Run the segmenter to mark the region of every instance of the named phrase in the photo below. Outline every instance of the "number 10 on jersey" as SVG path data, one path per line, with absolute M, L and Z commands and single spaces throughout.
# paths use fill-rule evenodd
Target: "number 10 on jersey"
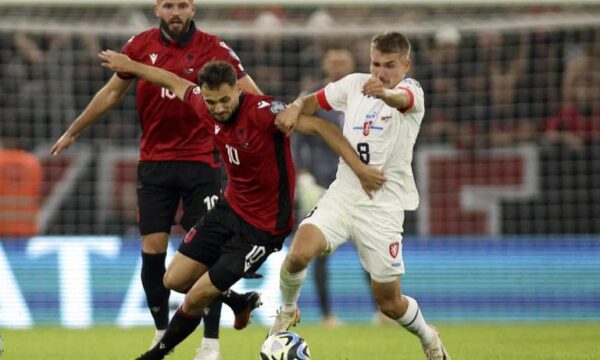
M 238 153 L 237 149 L 227 144 L 226 145 L 226 146 L 228 157 L 229 162 L 236 165 L 240 165 L 240 162 Z

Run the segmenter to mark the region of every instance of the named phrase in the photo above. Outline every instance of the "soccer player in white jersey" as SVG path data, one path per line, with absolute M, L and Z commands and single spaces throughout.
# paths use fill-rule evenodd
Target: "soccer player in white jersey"
M 424 113 L 424 95 L 420 84 L 406 75 L 410 67 L 410 43 L 404 35 L 396 32 L 377 34 L 371 42 L 370 74 L 354 73 L 328 85 L 315 93 L 298 99 L 275 120 L 282 132 L 291 132 L 300 113 L 312 114 L 319 109 L 343 111 L 345 115 L 343 132 L 365 163 L 379 167 L 384 173 L 387 179 L 382 188 L 369 197 L 363 192 L 358 179 L 344 161 L 340 161 L 335 180 L 317 205 L 300 224 L 280 272 L 280 286 L 282 303 L 270 333 L 287 330 L 299 320 L 297 301 L 310 262 L 318 255 L 332 252 L 348 239 L 355 243 L 362 265 L 370 275 L 372 293 L 381 311 L 420 339 L 426 357 L 430 360 L 451 360 L 436 330 L 427 324 L 416 300 L 401 293 L 400 276 L 405 272 L 402 256 L 402 235 L 405 210 L 416 210 L 419 199 L 411 167 L 414 146 Z

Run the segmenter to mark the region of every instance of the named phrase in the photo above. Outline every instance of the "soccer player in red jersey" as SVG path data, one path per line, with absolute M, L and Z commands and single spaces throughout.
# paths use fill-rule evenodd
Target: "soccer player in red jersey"
M 174 74 L 132 61 L 125 55 L 106 50 L 100 54 L 104 66 L 116 71 L 125 71 L 167 88 L 190 105 L 211 129 L 218 149 L 223 159 L 229 182 L 222 199 L 187 234 L 165 275 L 165 286 L 186 293 L 185 301 L 172 318 L 165 334 L 156 346 L 138 358 L 144 360 L 161 359 L 197 327 L 205 307 L 215 298 L 249 272 L 255 272 L 272 252 L 280 250 L 287 235 L 291 232 L 293 225 L 292 209 L 295 177 L 288 137 L 277 129 L 274 118 L 286 106 L 270 97 L 245 93 L 239 88 L 233 68 L 223 61 L 211 62 L 203 67 L 198 79 L 199 86 Z M 319 118 L 306 116 L 300 118 L 296 131 L 321 136 L 349 165 L 357 175 L 364 190 L 370 194 L 381 187 L 385 179 L 381 172 L 362 163 L 354 150 L 335 125 Z
M 206 124 L 202 122 L 191 108 L 183 104 L 169 88 L 158 87 L 143 79 L 137 78 L 137 104 L 142 131 L 138 169 L 138 191 L 139 225 L 142 238 L 142 270 L 141 277 L 147 300 L 157 330 L 152 346 L 161 338 L 168 323 L 169 313 L 168 303 L 170 291 L 163 286 L 168 238 L 180 200 L 183 199 L 184 213 L 180 223 L 187 232 L 202 217 L 218 197 L 221 190 L 221 164 L 217 158 L 213 139 Z M 160 19 L 160 26 L 143 32 L 131 38 L 124 46 L 123 52 L 137 61 L 171 71 L 185 79 L 195 81 L 202 66 L 210 60 L 224 60 L 234 67 L 240 86 L 246 91 L 257 94 L 261 93 L 250 76 L 246 74 L 236 54 L 218 37 L 198 30 L 192 20 L 196 9 L 193 0 L 156 0 L 154 8 L 155 15 Z M 119 103 L 136 78 L 134 74 L 119 72 L 96 94 L 87 107 L 51 148 L 51 153 L 56 155 L 71 145 L 82 131 Z M 221 302 L 215 301 L 205 319 L 205 324 L 203 345 L 198 349 L 196 360 L 220 360 L 218 337 Z M 245 326 L 244 319 L 256 304 L 260 303 L 259 294 L 255 292 L 240 295 L 230 292 L 224 300 L 231 306 L 236 314 L 236 328 Z

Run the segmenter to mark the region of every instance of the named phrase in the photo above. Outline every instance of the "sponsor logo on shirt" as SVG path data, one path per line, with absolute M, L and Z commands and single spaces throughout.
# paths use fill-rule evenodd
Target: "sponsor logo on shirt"
M 276 115 L 278 114 L 286 108 L 286 104 L 282 102 L 278 101 L 273 101 L 271 105 L 271 106 L 270 110 L 272 114 Z
M 261 100 L 257 105 L 257 108 L 260 109 L 265 108 L 271 105 L 269 102 Z

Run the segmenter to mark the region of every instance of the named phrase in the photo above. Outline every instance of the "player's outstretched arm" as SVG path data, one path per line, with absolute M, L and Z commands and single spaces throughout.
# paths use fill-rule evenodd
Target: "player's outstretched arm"
M 408 91 L 402 88 L 394 89 L 386 88 L 380 80 L 375 77 L 371 77 L 363 86 L 362 93 L 368 96 L 377 96 L 389 106 L 398 109 L 404 109 L 411 103 L 411 99 Z
M 124 80 L 115 75 L 96 93 L 96 94 L 84 110 L 73 122 L 52 147 L 50 151 L 52 155 L 56 155 L 69 147 L 73 143 L 83 130 L 92 124 L 100 117 L 122 101 L 125 93 L 132 83 L 132 80 Z
M 101 65 L 110 69 L 116 72 L 122 72 L 129 73 L 146 80 L 156 85 L 166 88 L 175 94 L 179 99 L 183 100 L 187 89 L 191 86 L 197 85 L 166 70 L 156 67 L 147 65 L 131 60 L 127 55 L 115 52 L 111 50 L 105 50 L 98 55 L 103 61 Z
M 301 133 L 320 136 L 334 152 L 338 154 L 351 168 L 360 180 L 363 189 L 371 198 L 373 193 L 381 188 L 386 180 L 383 172 L 371 166 L 368 166 L 362 162 L 349 142 L 335 125 L 318 117 L 305 115 L 300 115 L 295 130 Z

